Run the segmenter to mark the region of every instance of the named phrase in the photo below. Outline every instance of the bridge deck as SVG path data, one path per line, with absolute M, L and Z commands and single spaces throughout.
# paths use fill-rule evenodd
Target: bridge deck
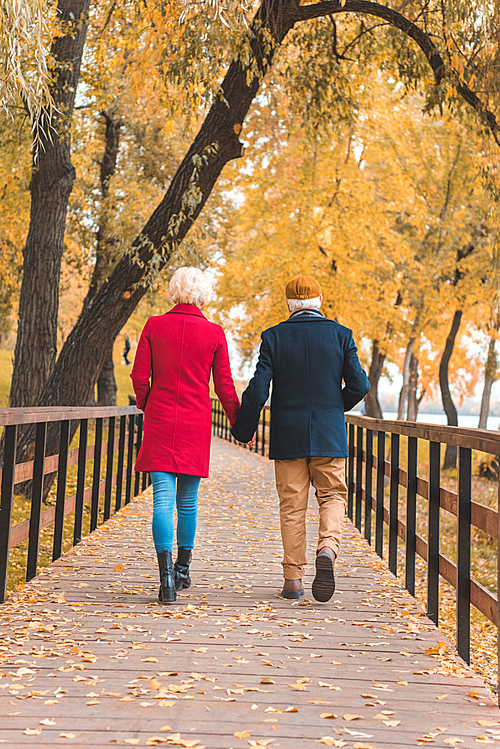
M 272 467 L 268 460 L 215 438 L 211 478 L 202 484 L 198 544 L 192 568 L 196 586 L 179 596 L 177 604 L 166 608 L 155 604 L 157 574 L 150 534 L 151 494 L 149 490 L 35 580 L 0 609 L 0 743 L 8 745 L 93 747 L 161 745 L 216 748 L 259 746 L 287 749 L 324 745 L 382 749 L 423 745 L 472 747 L 500 741 L 500 714 L 483 683 L 447 647 L 446 638 L 433 626 L 347 521 L 337 570 L 338 590 L 329 604 L 317 604 L 310 595 L 311 564 L 305 601 L 291 602 L 278 598 L 281 582 L 279 530 Z M 315 503 L 311 503 L 311 553 L 315 524 Z

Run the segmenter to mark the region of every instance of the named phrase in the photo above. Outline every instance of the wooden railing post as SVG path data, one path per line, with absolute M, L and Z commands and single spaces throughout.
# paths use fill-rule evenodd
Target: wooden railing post
M 457 539 L 457 581 L 456 586 L 457 594 L 457 649 L 459 654 L 466 663 L 470 664 L 470 584 L 471 572 L 470 568 L 471 558 L 471 449 L 459 447 L 458 464 Z
M 71 424 L 70 420 L 63 420 L 60 426 L 60 438 L 58 462 L 57 487 L 54 530 L 52 558 L 53 561 L 59 558 L 62 553 L 64 526 L 64 515 L 66 496 L 66 488 L 68 464 L 68 454 L 70 443 L 70 430 Z
M 364 525 L 364 537 L 371 546 L 372 526 L 372 484 L 373 462 L 373 431 L 370 429 L 366 429 L 366 452 L 365 479 L 365 502 Z
M 26 580 L 28 581 L 35 577 L 37 572 L 39 545 L 41 512 L 44 483 L 44 475 L 45 453 L 47 426 L 47 422 L 39 422 L 36 426 L 35 448 L 33 474 L 30 520 L 27 563 Z
M 135 433 L 135 416 L 131 413 L 128 418 L 128 441 L 127 448 L 126 471 L 125 505 L 129 503 L 131 499 L 132 493 L 133 472 L 134 460 L 133 454 Z
M 5 426 L 4 458 L 1 485 L 0 508 L 0 604 L 5 601 L 8 570 L 9 548 L 11 523 L 13 499 L 15 466 L 16 460 L 16 451 L 18 424 Z
M 114 450 L 115 436 L 115 417 L 111 416 L 108 420 L 108 431 L 107 454 L 106 466 L 105 489 L 104 509 L 103 516 L 104 521 L 109 520 L 111 513 L 112 490 L 113 480 Z
M 140 448 L 142 444 L 144 421 L 144 417 L 142 411 L 137 417 L 137 427 L 136 450 L 135 454 L 136 456 L 136 461 L 139 453 Z M 135 472 L 134 491 L 134 497 L 138 495 L 140 490 L 140 485 L 141 473 L 138 471 Z
M 376 486 L 376 507 L 375 530 L 375 550 L 379 557 L 383 558 L 383 536 L 384 514 L 385 471 L 385 432 L 379 430 L 377 441 L 377 463 Z
M 103 418 L 97 418 L 95 426 L 95 435 L 94 456 L 93 471 L 92 492 L 91 505 L 90 528 L 91 532 L 97 528 L 98 522 L 99 507 L 100 485 L 101 462 L 102 454 L 103 422 Z
M 357 426 L 356 445 L 356 468 L 355 491 L 355 526 L 359 532 L 361 530 L 362 508 L 362 498 L 363 486 L 362 482 L 363 466 L 363 427 Z
M 389 522 L 388 566 L 391 572 L 397 576 L 397 552 L 398 530 L 399 476 L 400 434 L 392 433 L 391 437 L 390 476 Z
M 415 594 L 415 570 L 416 548 L 416 541 L 417 479 L 417 438 L 408 436 L 407 477 L 406 518 L 406 554 L 405 577 L 405 587 L 413 597 Z
M 83 526 L 84 493 L 85 491 L 86 475 L 88 431 L 88 419 L 80 419 L 80 426 L 77 483 L 75 506 L 74 530 L 73 539 L 73 546 L 80 542 L 82 538 Z
M 427 571 L 428 576 L 427 587 L 427 615 L 437 626 L 439 618 L 439 553 L 440 509 L 440 443 L 431 441 L 429 445 L 429 494 L 428 517 L 428 548 Z
M 347 496 L 347 515 L 352 521 L 353 517 L 353 504 L 355 487 L 354 486 L 354 444 L 355 440 L 354 427 L 351 423 L 348 427 L 348 460 L 347 483 L 347 487 L 348 491 Z
M 121 416 L 120 419 L 119 440 L 118 453 L 118 461 L 116 479 L 115 510 L 116 512 L 121 509 L 121 505 L 123 482 L 124 461 L 125 453 L 126 425 L 127 416 Z

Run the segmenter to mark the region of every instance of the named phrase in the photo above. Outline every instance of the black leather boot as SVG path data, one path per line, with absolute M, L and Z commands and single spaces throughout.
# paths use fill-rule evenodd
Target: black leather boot
M 175 586 L 176 590 L 181 590 L 185 588 L 189 588 L 191 585 L 191 579 L 189 575 L 189 566 L 191 559 L 191 550 L 179 546 L 177 560 L 174 566 L 174 570 Z
M 160 587 L 158 597 L 159 603 L 171 603 L 176 601 L 176 590 L 174 578 L 174 571 L 172 557 L 172 553 L 165 549 L 157 554 L 160 578 Z

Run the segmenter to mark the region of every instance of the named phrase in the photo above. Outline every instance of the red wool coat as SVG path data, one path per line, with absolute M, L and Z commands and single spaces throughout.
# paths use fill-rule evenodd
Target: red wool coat
M 232 425 L 236 419 L 240 406 L 231 373 L 226 339 L 222 327 L 208 321 L 197 306 L 180 303 L 164 315 L 149 318 L 141 334 L 131 375 L 138 408 L 145 412 L 143 441 L 135 465 L 135 471 L 162 471 L 207 477 L 209 473 L 211 430 L 211 407 L 209 382 L 212 371 L 215 390 Z

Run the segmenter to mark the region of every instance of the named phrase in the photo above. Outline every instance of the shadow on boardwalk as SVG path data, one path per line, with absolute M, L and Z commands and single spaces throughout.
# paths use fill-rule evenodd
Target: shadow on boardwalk
M 288 602 L 278 596 L 281 585 L 279 525 L 271 462 L 215 438 L 211 478 L 202 484 L 199 531 L 192 575 L 196 585 L 178 597 L 177 604 L 164 608 L 156 604 L 157 572 L 150 533 L 151 491 L 147 492 L 33 581 L 19 596 L 1 607 L 0 741 L 7 746 L 176 746 L 217 748 L 260 746 L 291 749 L 323 745 L 381 749 L 424 745 L 474 747 L 500 740 L 500 714 L 483 683 L 452 652 L 441 635 L 347 521 L 337 571 L 338 590 L 329 604 L 317 604 L 310 596 L 312 565 L 307 576 L 306 601 Z M 315 504 L 311 503 L 311 559 L 314 552 Z

